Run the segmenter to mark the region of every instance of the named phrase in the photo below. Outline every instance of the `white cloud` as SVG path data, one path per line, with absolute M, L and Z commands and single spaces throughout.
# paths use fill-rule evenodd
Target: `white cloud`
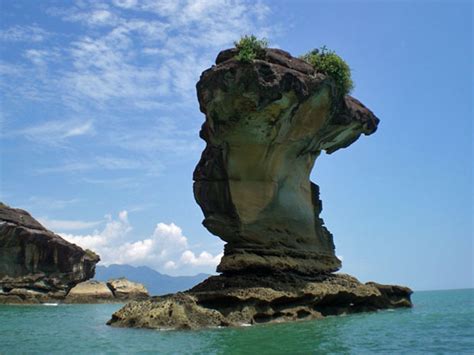
M 105 228 L 88 235 L 76 235 L 64 233 L 59 233 L 65 239 L 82 247 L 93 250 L 99 254 L 103 264 L 129 264 L 137 266 L 145 265 L 161 271 L 180 273 L 184 272 L 193 273 L 197 271 L 213 272 L 223 254 L 213 255 L 206 251 L 201 251 L 197 256 L 191 249 L 187 237 L 183 235 L 182 229 L 174 223 L 158 223 L 151 235 L 147 238 L 131 242 L 129 241 L 132 228 L 128 220 L 128 215 L 126 211 L 121 211 L 117 220 L 109 216 Z
M 100 254 L 103 262 L 107 263 L 107 259 L 109 259 L 109 255 L 114 252 L 115 246 L 122 241 L 132 229 L 132 228 L 128 220 L 128 214 L 125 210 L 119 213 L 118 219 L 114 219 L 109 215 L 106 216 L 107 222 L 104 228 L 101 232 L 95 230 L 92 234 L 84 235 L 77 235 L 58 232 L 63 238 L 70 242 L 81 246 L 82 248 L 94 250 Z
M 70 154 L 62 161 L 54 161 L 55 166 L 41 166 L 34 171 L 41 173 L 59 173 L 66 172 L 89 173 L 100 170 L 139 169 L 146 172 L 143 177 L 160 175 L 164 164 L 177 158 L 196 156 L 203 146 L 197 135 L 203 116 L 198 118 L 195 85 L 202 71 L 212 65 L 218 51 L 231 46 L 242 34 L 251 33 L 265 37 L 270 31 L 265 22 L 268 17 L 269 7 L 259 1 L 243 0 L 112 0 L 80 0 L 67 5 L 59 2 L 60 8 L 49 8 L 45 15 L 57 17 L 53 21 L 63 20 L 62 33 L 49 33 L 36 25 L 14 28 L 2 34 L 11 40 L 25 39 L 33 33 L 37 34 L 34 45 L 11 46 L 12 54 L 0 60 L 0 83 L 6 115 L 13 118 L 4 122 L 0 136 L 12 140 L 22 137 L 30 141 L 53 148 L 66 147 Z M 109 161 L 99 161 L 83 154 L 97 148 L 115 154 L 142 155 L 136 162 L 122 161 L 112 156 Z M 88 176 L 78 178 L 93 184 L 129 187 L 124 176 Z M 31 121 L 30 112 L 33 108 L 37 113 L 37 119 L 47 111 L 65 113 L 66 118 L 48 117 L 40 123 Z M 95 137 L 85 149 L 79 146 L 83 138 Z M 172 116 L 173 127 L 159 118 L 164 115 Z M 50 41 L 39 40 L 46 36 L 55 39 Z M 157 162 L 158 155 L 163 163 Z
M 70 220 L 65 220 L 49 219 L 46 217 L 38 218 L 39 222 L 49 229 L 53 231 L 59 230 L 63 231 L 76 230 L 80 230 L 89 229 L 97 226 L 103 222 L 101 221 L 92 221 Z
M 4 30 L 0 31 L 0 40 L 4 41 L 21 42 L 40 42 L 48 38 L 51 34 L 43 29 L 35 25 L 24 26 L 16 25 Z
M 269 13 L 269 7 L 258 1 L 236 0 L 182 0 L 150 1 L 115 0 L 112 5 L 103 1 L 84 1 L 70 7 L 49 9 L 48 13 L 69 22 L 77 22 L 85 26 L 86 30 L 80 35 L 72 35 L 67 45 L 54 49 L 60 51 L 56 58 L 50 58 L 51 62 L 60 58 L 62 63 L 68 64 L 69 68 L 56 69 L 57 65 L 51 65 L 50 80 L 41 85 L 57 85 L 56 91 L 67 98 L 66 102 L 82 105 L 89 100 L 100 106 L 111 100 L 127 99 L 127 104 L 146 110 L 156 108 L 152 103 L 163 103 L 165 97 L 172 95 L 188 100 L 194 97 L 194 85 L 202 71 L 211 64 L 218 51 L 229 46 L 243 34 L 252 33 L 265 37 L 270 31 L 264 23 Z M 30 60 L 43 63 L 47 54 L 53 52 L 52 48 L 34 48 L 25 54 Z
M 28 59 L 34 64 L 38 66 L 42 66 L 46 65 L 47 59 L 47 57 L 49 53 L 45 50 L 30 49 L 25 52 L 24 56 Z
M 181 255 L 180 261 L 184 264 L 188 264 L 194 266 L 208 266 L 217 265 L 222 257 L 222 254 L 217 254 L 219 255 L 214 256 L 209 253 L 205 251 L 201 252 L 196 258 L 196 256 L 193 251 L 187 250 Z
M 129 9 L 135 7 L 137 4 L 137 0 L 113 0 L 114 5 L 115 5 L 122 8 Z
M 165 269 L 168 270 L 175 270 L 177 267 L 176 263 L 173 261 L 167 261 L 164 266 Z
M 67 139 L 84 135 L 90 135 L 95 133 L 93 122 L 92 120 L 59 120 L 55 121 L 51 120 L 43 123 L 25 128 L 14 133 L 24 136 L 28 140 L 39 143 L 56 146 L 64 144 Z

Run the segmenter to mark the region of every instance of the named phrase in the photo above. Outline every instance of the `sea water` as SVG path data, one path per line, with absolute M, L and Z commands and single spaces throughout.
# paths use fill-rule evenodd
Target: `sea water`
M 258 325 L 250 327 L 187 331 L 166 331 L 114 328 L 104 324 L 121 305 L 59 305 L 55 307 L 41 306 L 0 306 L 0 354 L 31 353 L 89 354 L 106 353 L 131 353 L 142 352 L 165 354 L 268 354 L 377 353 L 392 354 L 397 353 L 474 353 L 474 289 L 460 290 L 415 292 L 413 296 L 414 308 L 402 309 L 327 318 L 320 320 L 281 324 Z

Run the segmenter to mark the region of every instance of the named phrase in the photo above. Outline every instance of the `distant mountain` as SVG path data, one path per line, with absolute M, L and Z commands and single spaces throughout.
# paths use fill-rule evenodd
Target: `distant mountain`
M 99 281 L 106 281 L 112 278 L 124 277 L 131 281 L 143 283 L 151 295 L 159 295 L 181 291 L 184 291 L 194 286 L 209 277 L 211 275 L 201 273 L 194 276 L 172 276 L 160 273 L 148 267 L 144 266 L 136 267 L 128 265 L 120 265 L 114 264 L 107 267 L 98 265 L 96 269 L 95 279 Z

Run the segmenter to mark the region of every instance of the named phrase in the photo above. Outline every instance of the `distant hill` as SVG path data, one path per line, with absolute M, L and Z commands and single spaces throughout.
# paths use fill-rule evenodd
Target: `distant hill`
M 194 276 L 172 276 L 160 273 L 146 266 L 136 267 L 128 265 L 120 265 L 114 264 L 107 267 L 105 266 L 97 266 L 96 269 L 95 279 L 99 281 L 106 281 L 112 278 L 124 277 L 131 281 L 143 283 L 151 295 L 159 295 L 181 291 L 184 291 L 194 286 L 211 275 L 201 273 Z

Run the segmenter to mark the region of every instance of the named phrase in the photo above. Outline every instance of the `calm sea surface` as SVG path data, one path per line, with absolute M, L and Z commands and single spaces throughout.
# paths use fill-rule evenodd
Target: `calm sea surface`
M 474 290 L 461 290 L 417 292 L 413 295 L 414 309 L 409 309 L 361 314 L 288 324 L 264 325 L 234 329 L 221 329 L 197 331 L 161 331 L 111 328 L 105 325 L 110 316 L 121 305 L 72 305 L 46 306 L 0 306 L 0 354 L 28 353 L 33 352 L 40 353 L 83 354 L 144 352 L 165 354 L 182 353 L 211 354 L 271 354 L 368 353 L 474 353 Z

